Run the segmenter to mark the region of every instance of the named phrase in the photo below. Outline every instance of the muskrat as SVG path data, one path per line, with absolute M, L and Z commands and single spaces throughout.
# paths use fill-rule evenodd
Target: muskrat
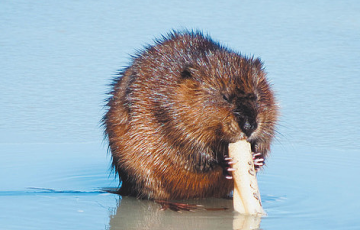
M 278 110 L 272 90 L 266 78 L 262 62 L 257 58 L 248 58 L 221 45 L 199 32 L 178 32 L 174 31 L 134 56 L 131 65 L 120 72 L 118 77 L 114 80 L 107 104 L 108 110 L 103 119 L 115 170 L 119 175 L 121 183 L 120 194 L 152 199 L 180 199 L 210 197 L 227 197 L 233 189 L 233 182 L 229 172 L 228 144 L 245 137 L 251 144 L 257 170 L 261 167 L 270 149 L 270 145 L 274 136 Z

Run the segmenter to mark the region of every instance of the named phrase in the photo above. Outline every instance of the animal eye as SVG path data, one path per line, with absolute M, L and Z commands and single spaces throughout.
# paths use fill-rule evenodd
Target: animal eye
M 222 95 L 224 100 L 228 102 L 230 102 L 230 100 L 228 96 L 224 95 Z

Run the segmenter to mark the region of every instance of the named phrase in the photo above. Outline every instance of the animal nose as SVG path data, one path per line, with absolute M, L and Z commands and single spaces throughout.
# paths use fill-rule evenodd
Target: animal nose
M 256 122 L 248 121 L 250 120 L 245 120 L 245 121 L 242 126 L 242 128 L 243 132 L 248 136 L 246 137 L 250 137 L 250 135 L 254 132 L 252 131 L 256 130 L 257 126 Z

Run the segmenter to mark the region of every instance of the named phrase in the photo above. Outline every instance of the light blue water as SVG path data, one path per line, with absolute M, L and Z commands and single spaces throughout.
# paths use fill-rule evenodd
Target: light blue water
M 122 1 L 15 1 L 5 0 L 0 3 L 0 202 L 0 229 L 9 229 L 161 229 L 184 229 L 185 221 L 198 229 L 232 229 L 234 216 L 232 212 L 197 212 L 195 221 L 192 215 L 158 211 L 142 213 L 141 218 L 136 215 L 139 200 L 121 200 L 118 196 L 100 192 L 100 188 L 117 186 L 117 182 L 109 171 L 110 162 L 99 121 L 104 112 L 103 105 L 109 82 L 118 69 L 129 64 L 129 55 L 156 37 L 173 29 L 191 28 L 200 29 L 235 50 L 262 58 L 281 107 L 281 118 L 271 157 L 265 170 L 259 174 L 259 184 L 267 216 L 261 220 L 261 229 L 359 229 L 358 209 L 360 188 L 358 184 L 360 143 L 360 76 L 360 3 L 356 1 L 212 1 L 156 1 L 146 2 Z M 148 210 L 147 202 L 139 202 Z M 126 212 L 124 206 L 135 212 Z

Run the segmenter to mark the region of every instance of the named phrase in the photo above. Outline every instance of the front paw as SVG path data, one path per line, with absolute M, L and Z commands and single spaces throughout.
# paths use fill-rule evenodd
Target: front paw
M 231 166 L 236 163 L 233 159 L 227 156 L 225 156 L 224 159 L 223 163 L 222 161 L 223 166 L 224 172 L 223 172 L 226 179 L 230 180 L 233 179 L 232 174 L 232 172 L 236 170 L 237 169 L 235 169 Z

